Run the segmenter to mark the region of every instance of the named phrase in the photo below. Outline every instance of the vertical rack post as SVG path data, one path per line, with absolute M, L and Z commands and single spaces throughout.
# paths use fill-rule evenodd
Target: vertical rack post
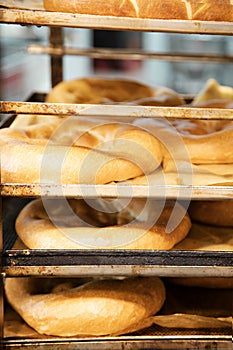
M 63 56 L 51 55 L 51 80 L 52 86 L 54 86 L 63 80 Z M 63 33 L 62 28 L 58 28 L 50 27 L 50 45 L 53 47 L 57 47 L 57 46 L 61 47 L 63 44 Z
M 2 197 L 0 193 L 0 265 L 1 263 L 0 268 L 0 349 L 1 347 L 1 346 L 3 338 L 4 318 L 4 293 L 3 276 L 4 278 L 3 269 L 3 237 L 2 218 Z

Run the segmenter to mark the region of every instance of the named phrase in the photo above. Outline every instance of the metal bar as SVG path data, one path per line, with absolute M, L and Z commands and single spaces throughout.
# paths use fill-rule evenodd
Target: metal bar
M 0 345 L 1 343 L 3 338 L 4 320 L 4 288 L 3 279 L 4 275 L 3 270 L 3 236 L 2 217 L 2 198 L 0 194 Z
M 75 266 L 8 266 L 3 269 L 7 277 L 28 276 L 33 276 L 68 277 L 72 276 L 77 277 L 84 276 L 82 277 L 115 276 L 147 276 L 170 277 L 225 277 L 232 278 L 232 267 L 217 267 L 212 266 L 208 267 L 199 267 L 195 266 L 191 267 L 181 266 L 137 266 L 123 265 L 117 266 L 113 265 L 109 266 L 96 265 L 80 266 Z
M 55 115 L 67 115 L 104 117 L 108 116 L 125 117 L 149 117 L 160 118 L 164 117 L 168 118 L 187 119 L 201 119 L 206 120 L 211 119 L 215 120 L 224 119 L 233 120 L 233 109 L 205 108 L 168 107 L 146 106 L 135 106 L 120 104 L 111 105 L 87 104 L 73 104 L 51 103 L 22 102 L 8 101 L 2 101 L 0 104 L 0 113 L 24 114 Z
M 33 250 L 25 249 L 23 250 L 7 250 L 3 256 L 3 261 L 4 271 L 7 276 L 27 276 L 25 275 L 44 276 L 94 276 L 103 275 L 110 276 L 114 275 L 118 276 L 135 275 L 151 276 L 155 275 L 159 276 L 182 277 L 196 276 L 203 277 L 215 277 L 219 276 L 224 277 L 232 277 L 233 273 L 233 256 L 232 252 L 180 251 L 126 250 Z
M 53 26 L 57 27 L 61 26 L 65 27 L 88 28 L 94 29 L 117 30 L 137 31 L 158 32 L 182 33 L 205 34 L 233 35 L 233 22 L 227 22 L 204 21 L 182 20 L 163 20 L 149 19 L 129 18 L 105 16 L 86 15 L 63 13 L 32 10 L 8 9 L 1 9 L 0 12 L 1 23 L 8 23 L 21 24 L 28 25 Z
M 6 340 L 4 342 L 5 349 L 23 350 L 25 349 L 48 350 L 61 349 L 72 350 L 76 349 L 83 350 L 100 350 L 98 349 L 107 350 L 133 350 L 150 349 L 159 350 L 180 350 L 184 349 L 195 350 L 204 350 L 208 349 L 213 350 L 232 350 L 232 345 L 231 336 L 223 336 L 219 335 L 213 336 L 202 336 L 194 335 L 192 336 L 177 336 L 151 337 L 149 338 L 141 337 L 141 339 L 137 337 L 122 336 L 117 338 L 111 337 L 99 338 L 75 339 L 77 340 L 67 339 L 62 340 L 34 339 Z
M 50 68 L 51 66 L 51 78 L 52 86 L 56 85 L 63 80 L 63 57 L 61 56 L 55 55 L 51 52 L 50 62 L 51 60 Z M 63 32 L 62 34 L 63 29 L 61 28 L 55 28 L 51 27 L 50 30 L 50 43 L 52 47 L 61 46 L 62 46 L 63 42 Z
M 187 251 L 165 250 L 116 250 L 118 249 L 108 250 L 101 249 L 67 250 L 36 250 L 24 249 L 22 250 L 7 250 L 3 255 L 3 259 L 20 259 L 25 266 L 34 265 L 43 261 L 43 266 L 51 266 L 56 260 L 56 265 L 60 266 L 67 265 L 93 265 L 97 264 L 104 265 L 147 265 L 192 266 L 211 266 L 219 267 L 226 266 L 231 266 L 233 272 L 233 252 L 217 251 Z M 14 263 L 14 266 L 19 265 Z
M 72 185 L 34 184 L 2 184 L 0 188 L 2 196 L 10 196 L 15 197 L 19 196 L 28 197 L 48 196 L 59 197 L 92 198 L 100 197 L 111 198 L 119 197 L 124 198 L 128 198 L 129 196 L 128 191 L 125 191 L 126 187 L 127 186 L 118 184 L 116 185 L 94 185 L 76 184 Z M 233 195 L 233 186 L 203 186 L 163 185 L 148 186 L 134 185 L 130 187 L 130 194 L 132 197 L 139 198 L 174 199 L 219 199 L 231 199 Z
M 206 54 L 184 53 L 168 53 L 164 52 L 160 53 L 146 51 L 134 49 L 117 49 L 93 48 L 87 49 L 83 48 L 61 47 L 63 46 L 52 47 L 35 44 L 31 44 L 28 48 L 28 53 L 33 54 L 47 54 L 60 56 L 65 55 L 76 55 L 94 58 L 111 59 L 119 59 L 126 60 L 124 59 L 137 60 L 154 59 L 177 62 L 178 61 L 196 61 L 209 63 L 210 62 L 233 63 L 233 56 L 231 55 Z

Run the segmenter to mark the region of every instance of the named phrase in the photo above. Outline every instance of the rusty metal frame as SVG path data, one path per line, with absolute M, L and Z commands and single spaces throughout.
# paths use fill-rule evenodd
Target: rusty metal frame
M 57 45 L 58 46 L 48 46 L 36 44 L 31 44 L 28 48 L 28 54 L 45 54 L 57 56 L 69 55 L 82 56 L 99 59 L 115 59 L 115 58 L 124 60 L 128 59 L 133 60 L 140 60 L 155 59 L 159 60 L 176 62 L 191 61 L 196 61 L 206 63 L 212 62 L 221 63 L 233 63 L 233 55 L 213 54 L 206 54 L 202 53 L 198 54 L 192 53 L 193 54 L 182 52 L 184 53 L 172 52 L 157 52 L 149 51 L 138 49 L 119 49 L 97 48 L 81 48 L 65 47 Z
M 26 250 L 7 250 L 3 255 L 3 268 L 6 276 L 72 276 L 122 276 L 136 275 L 145 276 L 178 277 L 187 277 L 191 276 L 200 277 L 232 277 L 233 273 L 233 256 L 232 252 L 181 251 L 152 251 L 146 250 L 142 251 L 112 250 L 65 250 Z
M 2 23 L 22 24 L 59 27 L 88 28 L 92 29 L 111 30 L 143 31 L 150 32 L 186 33 L 199 34 L 208 34 L 229 35 L 233 35 L 233 22 L 227 22 L 205 21 L 183 20 L 162 20 L 150 19 L 128 18 L 109 16 L 82 15 L 78 14 L 64 13 L 22 9 L 4 9 L 0 9 L 0 15 Z
M 50 57 L 51 78 L 52 87 L 56 85 L 63 80 L 63 57 L 61 56 L 57 56 L 52 53 L 51 52 Z M 50 27 L 50 37 L 49 39 L 51 47 L 54 48 L 58 46 L 62 46 L 63 44 L 63 29 L 58 27 L 59 28 Z

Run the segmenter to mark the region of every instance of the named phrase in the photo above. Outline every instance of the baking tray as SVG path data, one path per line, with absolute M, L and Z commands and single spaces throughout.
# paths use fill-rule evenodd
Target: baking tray
M 35 276 L 41 275 L 52 276 L 83 276 L 116 275 L 120 276 L 129 275 L 141 275 L 148 276 L 152 275 L 165 276 L 212 276 L 233 277 L 233 252 L 213 251 L 187 251 L 123 250 L 36 250 L 25 249 L 21 250 L 11 249 L 17 238 L 15 230 L 15 220 L 19 212 L 32 198 L 13 198 L 7 197 L 2 199 L 3 203 L 3 240 L 4 244 L 3 257 L 3 271 L 6 276 L 24 276 L 28 275 Z
M 231 349 L 232 343 L 232 331 L 231 327 L 217 328 L 192 328 L 188 329 L 182 328 L 171 328 L 159 326 L 155 324 L 150 327 L 127 335 L 83 338 L 63 338 L 43 336 L 33 331 L 27 338 L 23 333 L 20 337 L 12 336 L 4 339 L 3 343 L 5 348 L 24 349 L 35 349 L 87 349 L 186 349 L 216 349 L 222 349 L 226 350 Z M 166 291 L 167 295 L 165 303 L 159 314 L 164 316 L 178 313 L 181 314 L 192 314 L 211 317 L 228 317 L 232 315 L 232 304 L 231 299 L 232 291 L 228 290 L 214 290 L 199 288 L 182 287 L 173 285 L 165 280 Z M 14 312 L 12 318 L 6 317 L 10 325 L 9 321 L 14 320 Z M 18 316 L 19 325 L 24 323 Z M 6 304 L 6 316 L 7 316 L 9 308 Z

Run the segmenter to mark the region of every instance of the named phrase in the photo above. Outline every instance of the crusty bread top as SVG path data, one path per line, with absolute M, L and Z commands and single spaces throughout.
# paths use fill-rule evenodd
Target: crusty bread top
M 46 10 L 50 11 L 67 12 L 83 14 L 115 16 L 141 18 L 163 19 L 194 20 L 229 21 L 233 21 L 232 1 L 228 0 L 208 0 L 204 1 L 192 0 L 122 0 L 111 0 L 104 2 L 101 0 L 72 0 L 67 1 L 59 0 L 44 0 L 44 6 Z

